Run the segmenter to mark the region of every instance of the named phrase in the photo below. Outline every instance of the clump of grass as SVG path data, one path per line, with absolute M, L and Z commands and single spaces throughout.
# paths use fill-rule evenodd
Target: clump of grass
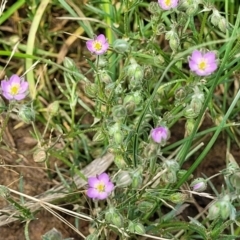
M 53 60 L 43 59 L 46 53 L 39 45 L 35 55 L 33 49 L 36 30 L 41 28 L 41 17 L 47 9 L 49 1 L 43 1 L 33 13 L 32 30 L 26 45 L 19 45 L 27 54 L 12 52 L 6 55 L 19 57 L 26 59 L 27 75 L 31 100 L 18 102 L 4 95 L 7 87 L 2 85 L 2 94 L 11 102 L 2 108 L 6 115 L 2 133 L 10 120 L 13 112 L 17 113 L 20 120 L 32 125 L 32 133 L 38 144 L 32 149 L 35 162 L 44 163 L 50 178 L 51 162 L 52 157 L 59 159 L 64 165 L 61 169 L 56 166 L 55 171 L 63 186 L 65 197 L 60 200 L 77 205 L 79 213 L 56 206 L 60 196 L 50 201 L 41 198 L 40 205 L 52 212 L 58 218 L 66 222 L 63 218 L 51 209 L 62 210 L 76 218 L 76 226 L 68 225 L 85 239 L 110 239 L 110 234 L 116 234 L 121 239 L 136 239 L 142 236 L 151 239 L 235 239 L 238 235 L 238 213 L 239 167 L 230 151 L 234 143 L 239 146 L 239 130 L 236 121 L 239 108 L 238 70 L 239 66 L 238 58 L 240 13 L 231 1 L 219 2 L 174 0 L 153 2 L 126 0 L 115 3 L 96 1 L 79 7 L 70 1 L 61 1 L 54 6 L 65 11 L 72 16 L 61 16 L 60 20 L 75 21 L 77 30 L 66 34 L 76 40 L 74 32 L 86 34 L 80 37 L 86 62 L 85 68 L 80 69 L 73 57 L 65 57 L 62 65 L 55 63 L 56 53 L 48 54 Z M 201 177 L 192 179 L 194 174 L 220 136 L 223 132 L 226 145 L 226 163 L 223 169 L 211 176 L 203 173 Z M 20 213 L 19 217 L 27 222 L 25 233 L 27 239 L 31 238 L 28 232 L 29 223 L 34 217 L 34 211 L 12 199 L 8 192 L 18 193 L 4 186 L 1 195 Z M 107 171 L 96 164 L 93 167 L 100 170 L 88 175 L 82 168 L 91 162 L 94 157 L 107 155 L 114 162 Z M 79 229 L 79 219 L 89 220 L 89 235 L 83 235 Z M 207 115 L 212 119 L 212 126 L 202 130 L 201 126 Z M 48 64 L 49 69 L 43 65 L 44 73 L 37 76 L 35 70 L 37 64 Z M 214 184 L 215 176 L 223 176 L 222 188 L 218 189 Z M 197 209 L 199 213 L 185 217 L 185 209 L 193 207 Z M 85 188 L 78 192 L 76 176 L 85 182 Z M 200 207 L 199 198 L 212 199 L 208 205 Z M 35 118 L 45 127 L 42 132 L 36 123 Z M 11 87 L 11 94 L 16 95 L 16 89 Z M 55 146 L 61 141 L 61 151 Z M 88 213 L 81 213 L 83 208 L 88 209 Z M 206 135 L 210 138 L 209 142 L 204 141 Z M 191 161 L 190 168 L 184 167 Z M 28 198 L 37 202 L 37 198 Z M 17 194 L 28 197 L 22 193 Z

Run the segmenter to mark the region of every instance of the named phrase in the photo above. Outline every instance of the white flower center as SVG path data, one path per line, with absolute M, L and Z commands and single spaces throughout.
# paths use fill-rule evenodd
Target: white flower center
M 96 51 L 100 51 L 102 48 L 102 43 L 98 41 L 94 41 L 93 46 Z
M 20 85 L 18 84 L 13 84 L 12 86 L 11 84 L 10 90 L 10 94 L 13 95 L 17 95 L 19 91 L 20 87 Z

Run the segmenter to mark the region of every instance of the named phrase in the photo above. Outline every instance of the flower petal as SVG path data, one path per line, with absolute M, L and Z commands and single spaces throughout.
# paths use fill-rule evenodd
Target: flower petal
M 103 182 L 104 184 L 108 184 L 110 181 L 110 179 L 107 173 L 103 173 L 99 175 L 97 176 L 99 177 L 97 177 L 99 181 Z
M 99 180 L 95 177 L 89 177 L 88 180 L 88 184 L 90 187 L 97 188 L 95 187 L 99 184 Z
M 104 35 L 102 34 L 101 34 L 97 36 L 96 39 L 98 41 L 102 43 L 103 44 L 107 43 L 106 42 L 106 39 Z
M 114 188 L 114 184 L 111 182 L 107 182 L 109 183 L 105 184 L 105 192 L 110 193 L 112 192 Z
M 20 94 L 14 95 L 13 96 L 14 99 L 19 101 L 20 100 L 24 99 L 26 96 L 26 94 L 24 93 Z
M 22 81 L 20 86 L 19 93 L 20 94 L 25 93 L 28 89 L 29 85 L 27 81 Z
M 7 92 L 5 91 L 2 93 L 5 98 L 9 100 L 11 100 L 15 98 L 10 94 Z
M 208 52 L 202 56 L 207 60 L 208 63 L 216 62 L 216 56 L 214 52 Z
M 88 40 L 86 43 L 86 45 L 89 51 L 93 53 L 95 52 L 95 50 L 93 46 L 94 42 L 94 40 Z
M 104 192 L 99 192 L 97 198 L 101 200 L 106 199 L 108 197 L 108 193 Z
M 15 84 L 19 84 L 20 86 L 21 81 L 20 77 L 18 75 L 14 74 L 15 75 L 12 75 L 8 81 L 9 85 Z
M 99 192 L 94 188 L 90 188 L 86 191 L 88 192 L 86 193 L 88 197 L 93 198 L 98 198 L 99 194 Z

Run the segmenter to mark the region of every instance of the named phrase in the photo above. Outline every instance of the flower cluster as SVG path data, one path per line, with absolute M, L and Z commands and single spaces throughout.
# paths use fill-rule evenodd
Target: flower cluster
M 102 200 L 107 198 L 113 190 L 114 189 L 114 185 L 111 181 L 108 175 L 109 174 L 103 173 L 102 174 L 95 176 L 97 177 L 92 177 L 88 178 L 88 185 L 89 187 L 87 191 L 87 196 L 91 198 L 96 199 Z
M 98 35 L 95 39 L 88 40 L 86 43 L 86 45 L 89 51 L 93 54 L 100 55 L 104 54 L 107 50 L 109 46 L 109 44 L 107 40 L 103 34 Z
M 1 90 L 2 94 L 6 99 L 11 100 L 18 100 L 18 101 L 23 99 L 26 97 L 28 89 L 28 82 L 16 75 L 15 74 L 11 76 L 9 80 L 5 80 L 1 81 Z
M 198 75 L 201 76 L 207 76 L 213 73 L 217 68 L 217 64 L 216 55 L 214 52 L 210 51 L 205 53 L 201 51 L 195 50 L 192 54 L 189 59 L 189 65 L 190 69 Z

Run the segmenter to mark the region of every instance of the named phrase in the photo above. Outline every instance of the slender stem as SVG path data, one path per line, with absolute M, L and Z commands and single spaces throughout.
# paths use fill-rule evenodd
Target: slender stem
M 30 240 L 29 231 L 29 226 L 30 220 L 26 221 L 26 222 L 24 230 L 25 239 L 28 240 Z

